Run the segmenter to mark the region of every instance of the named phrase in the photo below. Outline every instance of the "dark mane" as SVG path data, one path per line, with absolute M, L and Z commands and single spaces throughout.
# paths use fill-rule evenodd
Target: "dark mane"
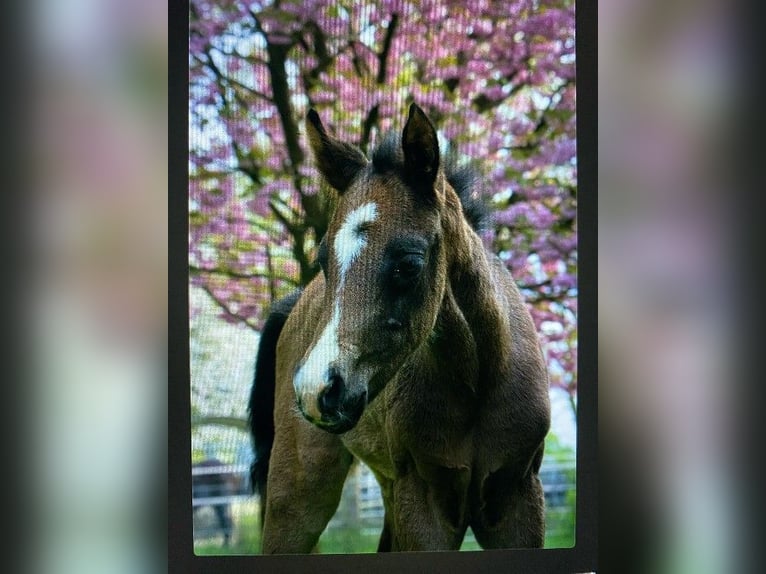
M 460 199 L 464 216 L 474 230 L 479 231 L 486 229 L 490 222 L 490 214 L 487 206 L 481 197 L 480 188 L 480 177 L 476 168 L 469 164 L 460 164 L 456 153 L 452 152 L 442 156 L 442 165 L 447 180 L 457 193 Z M 392 131 L 384 136 L 381 142 L 372 153 L 373 170 L 377 173 L 400 172 L 405 168 L 400 136 Z

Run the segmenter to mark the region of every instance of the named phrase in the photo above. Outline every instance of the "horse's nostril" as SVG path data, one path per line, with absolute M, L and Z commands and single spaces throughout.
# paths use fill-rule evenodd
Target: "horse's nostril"
M 318 397 L 320 411 L 324 413 L 329 413 L 336 412 L 339 407 L 344 384 L 343 378 L 336 372 L 330 372 L 328 379 L 328 383 Z

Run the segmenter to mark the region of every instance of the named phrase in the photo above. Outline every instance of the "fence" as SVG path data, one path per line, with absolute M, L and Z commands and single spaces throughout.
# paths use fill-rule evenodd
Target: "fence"
M 222 535 L 224 545 L 228 544 L 235 531 L 235 526 L 230 507 L 238 501 L 252 498 L 249 480 L 249 468 L 245 465 L 226 465 L 213 458 L 192 466 L 192 504 L 194 511 L 194 539 L 209 538 Z
M 195 510 L 194 540 L 223 536 L 224 546 L 237 532 L 231 513 L 231 506 L 243 502 L 249 503 L 250 512 L 258 513 L 259 506 L 251 504 L 255 498 L 250 491 L 249 465 L 227 465 L 214 462 L 195 465 L 192 470 L 193 484 L 192 504 Z M 345 485 L 338 510 L 328 525 L 328 529 L 355 527 L 365 533 L 378 533 L 382 527 L 384 510 L 379 486 L 373 474 L 366 465 L 360 463 L 353 466 Z M 547 525 L 548 535 L 558 539 L 572 537 L 575 482 L 575 459 L 542 463 L 540 474 L 546 499 Z M 469 531 L 467 541 L 472 542 L 472 535 Z M 206 516 L 195 516 L 205 510 Z

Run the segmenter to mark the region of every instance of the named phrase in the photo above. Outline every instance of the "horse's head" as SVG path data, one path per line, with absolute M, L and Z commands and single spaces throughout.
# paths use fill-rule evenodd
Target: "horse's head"
M 447 183 L 439 167 L 439 150 L 437 136 L 433 126 L 420 108 L 413 104 L 401 137 L 387 140 L 374 154 L 372 163 L 354 146 L 338 141 L 326 132 L 316 112 L 310 111 L 306 123 L 312 150 L 322 175 L 339 193 L 338 206 L 317 254 L 324 277 L 324 310 L 312 342 L 296 369 L 293 382 L 300 409 L 309 420 L 330 432 L 341 433 L 354 428 L 368 403 L 382 390 L 386 383 L 424 343 L 433 331 L 446 283 L 446 265 L 441 215 Z

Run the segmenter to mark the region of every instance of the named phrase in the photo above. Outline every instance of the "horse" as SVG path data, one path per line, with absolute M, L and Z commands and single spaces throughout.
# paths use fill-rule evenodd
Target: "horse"
M 321 270 L 305 288 L 277 304 L 262 336 L 249 408 L 256 455 L 252 468 L 253 484 L 263 498 L 262 547 L 263 554 L 310 553 L 337 508 L 345 478 L 355 457 L 367 464 L 380 484 L 385 514 L 377 551 L 458 550 L 469 526 L 482 549 L 544 546 L 544 495 L 538 474 L 550 421 L 547 369 L 532 318 L 510 273 L 500 259 L 486 249 L 478 233 L 485 218 L 476 191 L 477 173 L 440 152 L 436 129 L 421 108 L 412 103 L 401 135 L 389 134 L 368 158 L 356 147 L 329 135 L 316 111 L 310 109 L 305 122 L 310 147 L 322 177 L 338 194 L 337 206 L 316 253 Z

